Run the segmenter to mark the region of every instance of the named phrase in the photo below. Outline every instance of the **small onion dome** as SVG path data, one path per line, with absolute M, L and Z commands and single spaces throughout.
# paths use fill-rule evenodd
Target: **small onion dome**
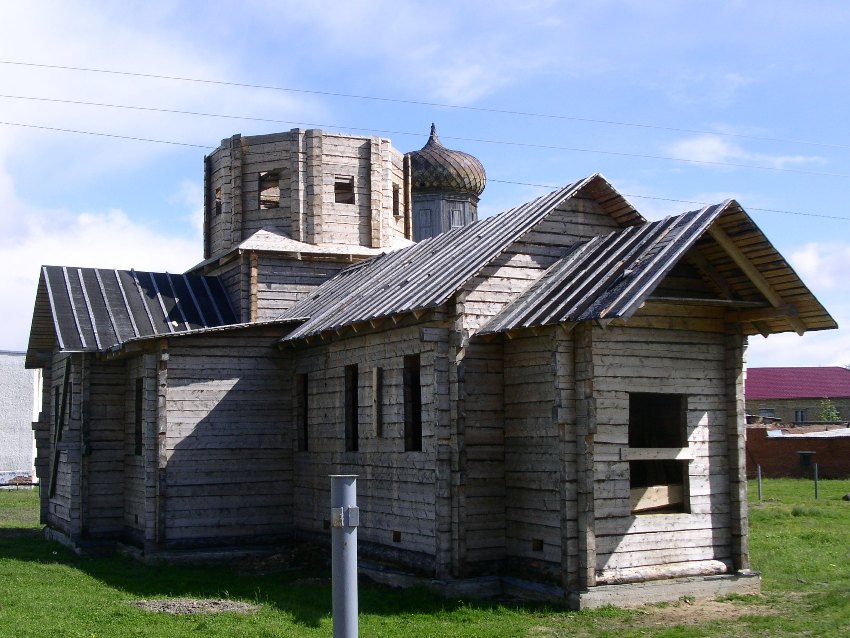
M 430 137 L 422 150 L 409 152 L 412 175 L 412 188 L 414 192 L 433 191 L 449 191 L 467 193 L 478 197 L 483 191 L 486 184 L 486 174 L 483 166 L 478 159 L 466 153 L 445 148 L 440 141 L 434 124 L 432 123 Z

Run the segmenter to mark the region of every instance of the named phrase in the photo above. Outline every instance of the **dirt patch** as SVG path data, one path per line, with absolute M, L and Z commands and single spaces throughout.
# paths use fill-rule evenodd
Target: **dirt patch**
M 734 620 L 747 615 L 772 615 L 776 613 L 775 609 L 770 606 L 742 600 L 721 601 L 708 599 L 699 599 L 694 601 L 682 600 L 673 603 L 662 605 L 649 605 L 639 608 L 640 615 L 630 624 L 640 626 L 697 625 L 713 621 Z
M 202 614 L 211 614 L 224 612 L 245 613 L 252 613 L 258 611 L 259 607 L 248 603 L 219 599 L 215 600 L 182 598 L 159 600 L 138 600 L 130 603 L 134 606 L 144 610 L 156 613 L 165 613 L 177 615 Z

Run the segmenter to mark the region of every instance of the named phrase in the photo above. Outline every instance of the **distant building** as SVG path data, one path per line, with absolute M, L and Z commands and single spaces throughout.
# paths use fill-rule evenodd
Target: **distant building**
M 35 411 L 35 400 L 40 397 L 40 370 L 32 371 L 25 368 L 25 353 L 19 352 L 0 351 L 0 485 L 16 480 L 31 479 L 34 475 L 34 462 L 35 450 L 32 424 L 37 418 Z
M 745 394 L 747 414 L 772 420 L 785 424 L 800 424 L 820 421 L 821 401 L 828 398 L 837 409 L 841 420 L 846 421 L 850 418 L 850 370 L 842 367 L 756 367 L 748 368 L 745 386 Z

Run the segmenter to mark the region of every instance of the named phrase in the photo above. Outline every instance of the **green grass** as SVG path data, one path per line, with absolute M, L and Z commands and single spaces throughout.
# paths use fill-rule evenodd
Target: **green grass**
M 788 480 L 765 480 L 765 502 L 758 504 L 751 493 L 751 552 L 754 568 L 763 572 L 764 597 L 731 596 L 708 611 L 688 600 L 634 610 L 606 608 L 578 613 L 540 605 L 516 605 L 439 599 L 424 590 L 393 590 L 362 584 L 360 590 L 360 635 L 388 637 L 549 637 L 564 636 L 634 638 L 647 635 L 671 638 L 746 636 L 849 636 L 850 600 L 850 503 L 840 500 L 850 489 L 850 481 L 822 481 L 820 500 L 814 501 L 811 482 Z M 298 571 L 277 567 L 258 569 L 241 564 L 225 566 L 148 566 L 121 557 L 80 557 L 63 547 L 43 540 L 37 525 L 37 492 L 0 492 L 0 637 L 53 636 L 91 638 L 138 636 L 186 637 L 191 636 L 331 636 L 330 589 L 326 571 Z M 227 613 L 177 616 L 147 612 L 130 605 L 133 600 L 171 597 L 224 598 L 257 604 L 260 610 L 251 614 Z

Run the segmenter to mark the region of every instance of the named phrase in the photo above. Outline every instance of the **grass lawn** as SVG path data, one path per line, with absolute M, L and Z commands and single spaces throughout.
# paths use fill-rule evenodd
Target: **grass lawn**
M 840 500 L 850 489 L 850 481 L 821 481 L 820 499 L 815 501 L 811 481 L 767 480 L 764 485 L 764 503 L 755 502 L 755 485 L 751 485 L 751 554 L 754 568 L 762 571 L 764 596 L 705 602 L 687 600 L 631 610 L 609 608 L 575 613 L 539 605 L 512 605 L 439 599 L 422 590 L 395 591 L 363 584 L 360 589 L 360 635 L 387 637 L 603 637 L 630 638 L 639 636 L 680 637 L 748 636 L 759 637 L 824 636 L 850 637 L 850 503 Z M 37 528 L 37 493 L 24 491 L 0 492 L 0 637 L 29 637 L 222 636 L 267 637 L 331 636 L 330 589 L 327 570 L 295 570 L 286 567 L 287 561 L 248 561 L 226 566 L 146 566 L 125 558 L 82 558 L 60 546 L 43 540 Z M 147 611 L 132 604 L 141 600 L 173 601 L 182 598 L 250 603 L 254 611 L 178 615 Z

